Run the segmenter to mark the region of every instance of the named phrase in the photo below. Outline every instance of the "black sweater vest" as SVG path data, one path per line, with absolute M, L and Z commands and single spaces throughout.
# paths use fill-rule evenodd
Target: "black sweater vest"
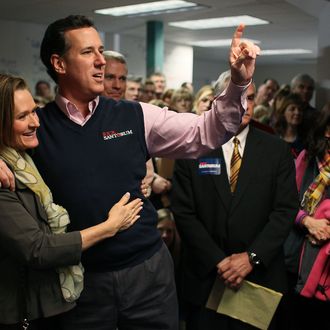
M 145 177 L 146 168 L 145 163 L 148 158 L 148 154 L 145 141 L 143 114 L 141 107 L 138 103 L 124 101 L 117 102 L 100 97 L 99 104 L 93 115 L 84 126 L 77 125 L 66 117 L 53 101 L 38 113 L 41 125 L 38 131 L 39 145 L 34 154 L 33 158 L 43 178 L 53 193 L 54 201 L 67 209 L 69 213 L 71 222 L 68 231 L 80 230 L 99 223 L 105 220 L 110 209 L 122 196 L 126 192 L 131 192 L 131 198 L 141 197 L 144 201 L 141 218 L 130 228 L 100 243 L 83 253 L 82 262 L 87 271 L 104 271 L 120 269 L 136 265 L 150 257 L 161 247 L 161 240 L 156 227 L 157 214 L 151 203 L 142 196 L 140 189 L 141 180 Z

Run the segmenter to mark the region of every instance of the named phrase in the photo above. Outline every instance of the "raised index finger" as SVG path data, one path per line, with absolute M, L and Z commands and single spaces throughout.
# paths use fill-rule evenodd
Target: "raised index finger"
M 231 45 L 233 47 L 238 47 L 241 41 L 241 40 L 245 26 L 244 24 L 240 24 L 237 28 L 233 36 L 232 42 Z

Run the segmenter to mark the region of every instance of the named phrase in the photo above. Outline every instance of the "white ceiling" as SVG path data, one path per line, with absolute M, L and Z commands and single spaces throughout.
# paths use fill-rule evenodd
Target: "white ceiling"
M 238 15 L 251 15 L 270 21 L 270 25 L 252 26 L 246 27 L 246 37 L 253 39 L 260 40 L 262 49 L 294 48 L 312 49 L 313 54 L 276 56 L 264 56 L 259 59 L 259 63 L 299 63 L 306 62 L 311 63 L 315 62 L 317 57 L 318 23 L 318 16 L 323 7 L 328 4 L 328 0 L 223 0 L 192 0 L 208 7 L 203 9 L 163 15 L 153 15 L 135 18 L 120 18 L 94 14 L 95 9 L 153 1 L 124 0 L 6 0 L 0 0 L 0 19 L 47 24 L 59 18 L 72 14 L 83 14 L 92 18 L 101 31 L 144 38 L 146 33 L 145 22 L 149 20 L 159 20 L 164 22 L 165 41 L 186 44 L 190 41 L 226 38 L 230 38 L 235 28 L 230 28 L 194 31 L 171 27 L 165 23 L 172 21 L 219 17 Z M 208 60 L 223 60 L 227 58 L 228 48 L 203 48 L 195 47 L 195 56 Z

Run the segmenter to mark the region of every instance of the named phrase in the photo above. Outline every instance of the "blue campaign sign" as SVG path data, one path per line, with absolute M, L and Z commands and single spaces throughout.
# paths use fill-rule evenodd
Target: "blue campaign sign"
M 198 170 L 198 174 L 201 175 L 220 175 L 221 173 L 221 163 L 220 158 L 201 158 L 200 160 L 199 158 Z

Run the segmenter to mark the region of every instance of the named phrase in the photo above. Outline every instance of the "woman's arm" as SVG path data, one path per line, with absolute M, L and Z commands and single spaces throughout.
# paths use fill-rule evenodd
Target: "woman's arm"
M 50 234 L 41 229 L 43 224 L 40 221 L 35 219 L 37 212 L 32 216 L 35 205 L 35 197 L 32 192 L 26 189 L 26 199 L 30 205 L 23 205 L 17 194 L 7 189 L 0 189 L 0 256 L 8 255 L 20 262 L 34 268 L 45 269 L 49 268 L 76 264 L 80 261 L 82 251 L 90 247 L 100 241 L 116 234 L 119 230 L 123 230 L 127 228 L 131 225 L 139 218 L 138 214 L 142 206 L 142 202 L 138 199 L 128 203 L 129 198 L 129 194 L 125 195 L 110 211 L 106 220 L 98 225 L 82 230 L 81 232 L 77 231 L 61 234 Z
M 118 231 L 127 229 L 135 223 L 139 219 L 140 215 L 138 215 L 142 208 L 142 203 L 141 199 L 136 199 L 128 203 L 130 197 L 130 193 L 126 193 L 121 199 L 121 200 L 112 207 L 108 214 L 108 218 L 103 222 L 99 224 L 89 228 L 85 229 L 80 232 L 82 240 L 82 249 L 83 251 L 102 240 L 109 238 L 115 235 Z

